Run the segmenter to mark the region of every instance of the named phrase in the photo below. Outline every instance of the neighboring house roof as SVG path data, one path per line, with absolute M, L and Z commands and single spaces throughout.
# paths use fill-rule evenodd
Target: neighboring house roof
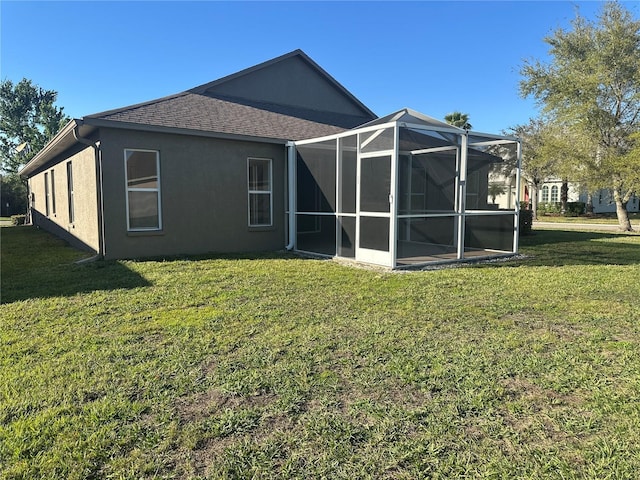
M 19 173 L 24 176 L 30 175 L 78 142 L 77 137 L 86 137 L 100 127 L 120 128 L 283 143 L 289 140 L 298 140 L 335 134 L 370 121 L 377 116 L 299 49 L 239 72 L 181 93 L 126 107 L 94 114 L 73 120 L 54 137 Z

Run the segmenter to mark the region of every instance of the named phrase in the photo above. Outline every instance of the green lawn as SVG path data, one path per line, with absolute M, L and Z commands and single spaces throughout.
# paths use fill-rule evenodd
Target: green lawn
M 541 231 L 522 240 L 524 259 L 421 272 L 388 273 L 280 254 L 172 259 L 163 261 L 71 263 L 82 255 L 44 233 L 28 227 L 2 227 L 2 297 L 0 329 L 0 478 L 41 479 L 132 478 L 298 478 L 357 479 L 474 478 L 633 479 L 640 473 L 640 236 L 610 233 Z
M 539 214 L 537 221 L 542 222 L 565 223 L 585 223 L 608 224 L 618 224 L 617 217 L 613 214 L 603 214 L 588 216 L 568 217 L 560 215 L 545 215 Z M 633 226 L 640 224 L 640 214 L 635 212 L 633 213 L 629 213 L 629 218 Z

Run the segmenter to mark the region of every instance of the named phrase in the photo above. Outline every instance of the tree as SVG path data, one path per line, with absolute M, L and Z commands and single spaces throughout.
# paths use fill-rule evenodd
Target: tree
M 9 174 L 7 175 L 0 175 L 0 212 L 2 216 L 9 216 L 19 214 L 25 214 L 27 209 L 27 190 L 24 183 L 17 174 Z
M 548 138 L 550 134 L 548 126 L 543 120 L 537 119 L 530 119 L 528 124 L 511 127 L 510 133 L 520 138 L 522 146 L 521 175 L 532 185 L 531 200 L 531 207 L 533 218 L 537 220 L 537 202 L 539 189 L 542 182 L 546 179 L 555 175 L 555 166 L 556 162 L 545 147 L 548 143 Z
M 590 147 L 590 154 L 577 160 L 573 154 L 558 160 L 574 162 L 572 170 L 578 170 L 591 188 L 608 188 L 613 191 L 620 228 L 627 231 L 632 230 L 626 207 L 631 196 L 640 189 L 638 178 L 640 159 L 630 152 L 637 147 L 631 136 L 640 130 L 640 21 L 634 19 L 629 12 L 616 2 L 606 2 L 595 22 L 590 22 L 578 14 L 572 23 L 572 29 L 567 31 L 560 28 L 544 40 L 549 46 L 550 64 L 544 64 L 539 61 L 526 61 L 521 69 L 520 93 L 523 97 L 533 96 L 548 116 L 571 138 L 577 138 L 582 143 L 573 147 Z
M 472 125 L 468 121 L 470 115 L 456 111 L 453 112 L 448 114 L 444 118 L 447 123 L 454 126 L 468 130 L 472 129 Z
M 488 186 L 488 194 L 492 199 L 492 203 L 495 204 L 496 202 L 496 197 L 505 194 L 507 190 L 505 186 L 498 183 L 490 183 Z
M 59 108 L 54 105 L 57 97 L 57 92 L 50 90 L 45 90 L 25 78 L 16 84 L 8 80 L 3 80 L 0 85 L 0 157 L 2 171 L 9 173 L 15 173 L 25 164 L 70 120 L 63 112 L 63 108 Z

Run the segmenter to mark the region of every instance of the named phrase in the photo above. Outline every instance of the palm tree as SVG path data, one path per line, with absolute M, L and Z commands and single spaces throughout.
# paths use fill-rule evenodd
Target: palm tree
M 472 126 L 468 121 L 470 115 L 456 111 L 453 112 L 446 115 L 444 118 L 447 123 L 454 126 L 462 128 L 466 130 L 471 130 Z
M 490 183 L 488 186 L 488 196 L 492 198 L 492 203 L 495 204 L 496 202 L 496 197 L 505 194 L 507 190 L 505 186 L 500 184 L 494 183 Z

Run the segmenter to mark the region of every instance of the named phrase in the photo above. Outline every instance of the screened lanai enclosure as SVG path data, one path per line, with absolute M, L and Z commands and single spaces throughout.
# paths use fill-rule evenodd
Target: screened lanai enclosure
M 516 138 L 468 132 L 408 109 L 405 109 L 344 133 L 295 143 L 295 222 L 290 223 L 295 232 L 294 247 L 297 251 L 342 258 L 394 268 L 515 254 L 518 246 L 518 201 L 507 208 L 494 202 L 506 178 L 515 178 L 516 190 L 519 186 L 520 145 Z

